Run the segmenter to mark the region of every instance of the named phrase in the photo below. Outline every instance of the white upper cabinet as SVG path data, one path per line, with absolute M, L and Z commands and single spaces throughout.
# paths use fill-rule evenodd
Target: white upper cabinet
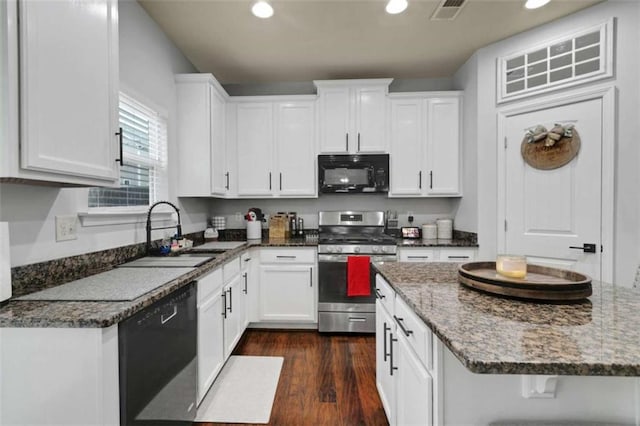
M 443 92 L 392 94 L 390 102 L 391 125 L 390 170 L 390 189 L 389 193 L 390 197 L 461 196 L 460 136 L 462 93 L 458 92 Z
M 423 194 L 424 152 L 426 148 L 424 141 L 423 99 L 403 98 L 401 99 L 391 99 L 391 126 L 390 185 L 390 190 L 393 195 L 402 196 L 419 196 Z
M 225 107 L 226 93 L 211 74 L 178 74 L 176 78 L 178 120 L 177 118 L 178 150 L 178 196 L 207 196 L 216 195 L 225 196 L 227 191 L 226 165 L 225 128 Z
M 315 101 L 298 101 L 296 102 L 282 102 L 276 103 L 276 138 L 278 181 L 277 193 L 282 196 L 312 196 L 316 194 L 315 128 Z
M 460 128 L 461 124 L 460 115 L 460 98 L 436 98 L 427 100 L 427 167 L 430 173 L 429 178 L 428 195 L 460 195 Z
M 16 154 L 17 150 L 10 151 L 14 157 L 7 168 L 2 171 L 2 177 L 17 177 L 55 182 L 88 185 L 114 186 L 119 184 L 119 165 L 116 161 L 119 157 L 118 120 L 118 19 L 117 0 L 97 0 L 87 1 L 62 0 L 58 1 L 19 1 L 17 6 L 12 2 L 5 2 L 6 17 L 3 24 L 9 48 L 3 49 L 3 56 L 7 56 L 10 64 L 20 58 L 19 75 L 20 87 L 9 86 L 9 93 L 19 93 L 20 117 L 20 159 Z M 7 69 L 9 76 L 18 70 L 10 65 Z M 17 28 L 9 23 L 20 23 Z M 11 20 L 18 13 L 18 19 Z M 9 84 L 16 84 L 16 78 Z
M 388 87 L 393 79 L 374 79 L 372 80 L 336 80 L 314 81 L 318 89 L 319 109 L 319 153 L 349 154 L 366 153 L 382 153 L 387 152 L 387 103 Z
M 236 107 L 236 120 L 237 192 L 239 196 L 268 196 L 272 194 L 274 184 L 273 151 L 273 105 L 269 102 L 257 102 L 253 103 L 238 103 Z
M 230 122 L 234 132 L 229 132 L 229 146 L 234 146 L 234 153 L 236 157 L 237 178 L 231 180 L 232 187 L 237 181 L 237 196 L 242 197 L 315 197 L 317 193 L 316 182 L 315 135 L 315 97 L 305 96 L 286 97 L 270 96 L 269 97 L 233 98 L 230 107 Z

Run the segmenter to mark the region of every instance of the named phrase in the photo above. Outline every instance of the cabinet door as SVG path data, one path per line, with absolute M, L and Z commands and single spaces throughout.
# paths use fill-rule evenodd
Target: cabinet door
M 277 137 L 276 141 L 278 164 L 278 193 L 283 196 L 312 196 L 316 194 L 315 121 L 315 102 L 284 102 L 276 104 L 277 116 L 276 133 Z
M 211 190 L 214 195 L 225 196 L 230 188 L 230 177 L 227 165 L 226 138 L 225 125 L 226 121 L 225 106 L 225 101 L 217 92 L 214 88 L 211 88 L 211 186 Z
M 394 349 L 397 349 L 397 369 L 395 372 L 397 382 L 396 403 L 396 420 L 398 425 L 431 425 L 433 416 L 432 409 L 433 405 L 432 396 L 432 379 L 426 369 L 415 355 L 409 346 L 404 336 L 400 335 Z
M 387 87 L 374 86 L 376 87 L 362 87 L 354 90 L 355 104 L 355 124 L 356 134 L 353 135 L 355 144 L 351 149 L 354 153 L 364 153 L 379 152 L 383 153 L 387 151 Z
M 224 290 L 224 302 L 226 313 L 224 320 L 224 345 L 225 359 L 229 357 L 240 338 L 244 330 L 244 319 L 245 312 L 244 301 L 245 299 L 242 292 L 243 284 L 242 275 L 237 275 L 232 281 L 225 286 Z
M 245 196 L 271 196 L 274 187 L 273 174 L 273 110 L 272 103 L 238 103 L 236 109 L 236 137 L 237 175 L 238 195 Z
M 203 75 L 198 79 L 194 78 L 184 79 L 180 76 L 176 77 L 177 83 L 177 132 L 180 148 L 177 154 L 179 167 L 178 180 L 178 195 L 183 196 L 211 196 L 211 178 L 210 171 L 212 118 L 211 113 L 212 89 L 207 75 Z M 198 167 L 193 166 L 198 163 Z
M 316 321 L 316 292 L 312 265 L 262 265 L 260 269 L 260 319 L 264 321 Z
M 391 127 L 390 168 L 390 196 L 419 196 L 423 194 L 427 177 L 423 170 L 424 161 L 425 139 L 423 125 L 423 99 L 391 99 Z
M 440 249 L 439 260 L 443 262 L 469 262 L 475 260 L 476 254 L 476 249 L 470 248 L 449 248 L 445 249 Z
M 118 184 L 119 170 L 116 162 L 118 147 L 118 33 L 117 0 L 95 0 L 86 2 L 63 0 L 57 1 L 19 1 L 21 112 L 21 166 L 26 169 L 83 178 L 85 182 L 106 186 Z
M 391 333 L 395 333 L 395 325 L 392 319 L 378 299 L 376 302 L 376 383 L 381 401 L 389 422 L 391 425 L 395 424 L 395 397 L 394 376 L 391 375 L 390 366 L 390 337 Z
M 242 266 L 242 275 L 244 282 L 243 292 L 245 292 L 246 298 L 246 324 L 259 321 L 259 311 L 258 307 L 259 295 L 258 277 L 257 258 L 257 251 L 251 250 L 241 256 Z
M 319 90 L 319 117 L 320 125 L 319 129 L 320 139 L 320 153 L 348 153 L 350 149 L 355 150 L 356 141 L 349 135 L 350 127 L 350 89 L 347 87 L 332 87 Z
M 432 195 L 460 195 L 460 100 L 455 98 L 429 99 L 427 103 L 427 142 L 428 146 L 427 161 L 429 172 L 427 194 Z
M 208 390 L 224 363 L 223 331 L 224 321 L 222 314 L 224 307 L 221 288 L 200 306 L 198 308 L 198 405 Z
M 415 248 L 401 247 L 398 251 L 399 260 L 402 262 L 433 262 L 438 260 L 437 252 L 435 249 L 423 248 Z

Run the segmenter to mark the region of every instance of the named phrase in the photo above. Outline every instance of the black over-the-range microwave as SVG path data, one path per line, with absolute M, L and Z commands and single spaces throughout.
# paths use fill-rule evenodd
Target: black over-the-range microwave
M 318 181 L 320 193 L 364 193 L 389 192 L 389 154 L 359 154 L 357 155 L 318 155 Z

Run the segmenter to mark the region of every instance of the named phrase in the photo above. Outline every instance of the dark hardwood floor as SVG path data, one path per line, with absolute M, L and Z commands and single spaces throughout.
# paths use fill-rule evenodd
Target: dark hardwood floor
M 321 334 L 316 331 L 301 331 L 261 330 L 249 329 L 245 334 L 234 351 L 233 355 L 283 356 L 284 360 L 269 425 L 388 425 L 377 391 L 375 381 L 375 335 L 329 335 Z M 198 426 L 211 426 L 215 423 L 194 423 Z

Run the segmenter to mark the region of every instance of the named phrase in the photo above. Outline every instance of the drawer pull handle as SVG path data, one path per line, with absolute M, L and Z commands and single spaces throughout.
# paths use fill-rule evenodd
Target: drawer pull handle
M 387 297 L 383 294 L 379 292 L 381 291 L 377 288 L 375 290 L 376 295 L 378 299 L 383 299 Z
M 450 256 L 452 255 L 448 256 L 449 259 L 469 259 L 469 256 Z
M 391 331 L 391 327 L 388 327 L 386 322 L 383 323 L 384 331 L 383 350 L 384 362 L 386 362 L 389 355 L 389 353 L 387 351 L 387 331 Z
M 427 259 L 430 257 L 426 255 L 422 256 L 409 255 L 408 258 L 411 259 Z
M 413 334 L 413 331 L 406 328 L 405 327 L 403 323 L 404 319 L 396 316 L 394 314 L 394 319 L 395 319 L 398 325 L 402 330 L 404 334 L 408 337 L 412 334 Z
M 393 376 L 393 371 L 398 369 L 398 367 L 394 367 L 393 364 L 393 342 L 397 342 L 398 340 L 393 337 L 393 333 L 390 333 L 390 351 L 389 355 L 390 363 L 390 375 Z
M 297 256 L 293 255 L 277 255 L 276 258 L 281 259 L 296 259 Z
M 367 320 L 366 318 L 362 317 L 350 317 L 348 318 L 350 322 L 366 322 Z

